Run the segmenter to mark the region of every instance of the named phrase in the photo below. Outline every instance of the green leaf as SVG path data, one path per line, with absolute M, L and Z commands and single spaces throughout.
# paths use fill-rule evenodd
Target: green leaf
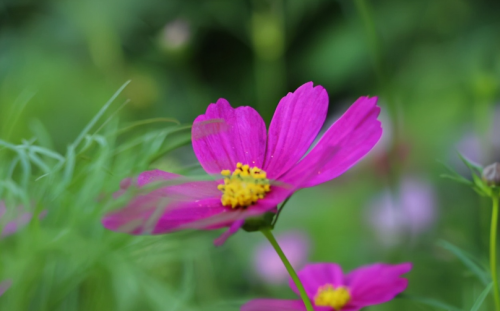
M 437 160 L 437 163 L 438 162 L 444 166 L 451 174 L 444 174 L 440 175 L 440 177 L 450 179 L 458 182 L 464 184 L 465 184 L 470 186 L 474 184 L 469 180 L 461 175 L 451 167 L 444 162 L 440 160 Z
M 64 173 L 63 184 L 68 185 L 73 177 L 73 175 L 75 164 L 75 149 L 72 145 L 67 148 L 66 160 L 65 164 Z
M 480 308 L 484 301 L 484 300 L 490 291 L 493 285 L 493 282 L 491 282 L 483 291 L 477 299 L 474 304 L 470 310 L 471 311 L 476 311 Z
M 404 294 L 402 294 L 397 296 L 397 298 L 401 298 L 411 300 L 421 304 L 436 308 L 441 310 L 452 311 L 462 311 L 460 308 L 453 306 L 435 299 L 420 297 L 412 295 Z
M 137 127 L 144 125 L 163 122 L 164 123 L 173 123 L 180 126 L 180 122 L 178 120 L 170 118 L 152 118 L 150 119 L 149 119 L 137 121 L 133 123 L 126 127 L 120 129 L 113 133 L 111 134 L 114 135 L 119 135 L 127 132 Z M 189 125 L 190 129 L 191 125 Z
M 77 138 L 72 144 L 71 146 L 76 149 L 81 142 L 85 137 L 91 129 L 97 122 L 113 102 L 130 82 L 130 80 L 129 80 L 122 85 L 113 95 L 108 101 L 99 111 L 92 119 L 87 125 Z
M 465 184 L 471 186 L 473 183 L 469 180 L 460 175 L 456 176 L 448 174 L 441 174 L 440 177 L 443 178 L 450 179 L 460 183 Z
M 477 264 L 477 260 L 475 260 L 473 256 L 460 249 L 460 248 L 446 241 L 442 240 L 437 243 L 445 249 L 453 253 L 472 273 L 476 275 L 481 282 L 485 285 L 490 281 L 487 271 Z
M 475 163 L 470 161 L 459 152 L 457 151 L 459 157 L 462 161 L 472 172 L 476 171 L 480 173 L 482 172 L 483 168 L 483 167 Z

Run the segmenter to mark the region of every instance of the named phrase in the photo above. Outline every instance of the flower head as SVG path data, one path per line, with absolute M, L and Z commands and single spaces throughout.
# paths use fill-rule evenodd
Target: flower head
M 496 162 L 494 163 L 489 165 L 485 167 L 482 173 L 482 177 L 485 182 L 490 186 L 494 186 L 496 187 L 500 185 L 500 163 Z
M 178 175 L 158 170 L 144 172 L 137 178 L 137 185 L 141 187 L 154 182 L 163 182 L 163 187 L 135 197 L 124 209 L 107 214 L 102 222 L 108 229 L 137 234 L 151 233 L 158 234 L 184 229 L 215 229 L 225 227 L 230 227 L 215 243 L 221 244 L 245 223 L 245 219 L 275 212 L 278 205 L 298 189 L 314 186 L 340 176 L 370 151 L 380 138 L 382 131 L 381 124 L 377 119 L 380 109 L 377 105 L 377 98 L 360 97 L 325 133 L 316 145 L 307 153 L 325 121 L 328 107 L 328 97 L 324 88 L 308 82 L 283 98 L 279 103 L 267 133 L 265 123 L 259 114 L 251 107 L 232 108 L 227 100 L 221 99 L 207 107 L 206 113 L 196 118 L 192 128 L 192 145 L 198 160 L 207 173 L 213 176 L 213 180 L 193 181 Z
M 254 269 L 257 273 L 257 275 L 267 283 L 276 284 L 282 283 L 288 281 L 289 275 L 281 260 L 272 246 L 268 243 L 263 243 L 258 245 L 254 257 Z M 276 238 L 280 246 L 290 262 L 294 269 L 301 269 L 307 261 L 309 250 L 309 239 L 304 233 L 292 231 L 277 236 Z
M 408 280 L 400 276 L 410 271 L 412 267 L 411 263 L 406 263 L 395 265 L 382 264 L 380 263 L 362 267 L 344 275 L 340 266 L 333 263 L 320 263 L 318 264 L 310 264 L 298 273 L 300 279 L 309 298 L 313 304 L 314 309 L 318 311 L 356 311 L 368 306 L 388 302 L 407 288 Z M 256 299 L 242 306 L 241 311 L 302 311 L 307 310 L 301 300 Z M 300 295 L 294 283 L 290 279 L 290 286 L 297 295 Z

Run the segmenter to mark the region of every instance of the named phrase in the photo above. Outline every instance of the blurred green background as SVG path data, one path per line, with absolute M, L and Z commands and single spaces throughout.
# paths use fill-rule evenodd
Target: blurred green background
M 132 237 L 103 230 L 99 220 L 105 210 L 118 205 L 111 197 L 121 179 L 154 167 L 187 174 L 201 173 L 189 143 L 189 132 L 162 117 L 188 124 L 221 96 L 236 106 L 251 105 L 269 122 L 280 98 L 309 80 L 326 88 L 330 97 L 329 122 L 333 122 L 359 95 L 379 96 L 385 134 L 378 147 L 356 167 L 334 181 L 296 193 L 289 203 L 275 231 L 301 230 L 311 238 L 310 262 L 339 262 L 347 271 L 372 262 L 414 262 L 414 269 L 409 275 L 408 299 L 400 298 L 369 310 L 446 310 L 431 302 L 421 303 L 417 297 L 424 297 L 469 310 L 485 285 L 451 252 L 438 243 L 447 240 L 486 264 L 490 205 L 466 187 L 439 177 L 447 171 L 441 161 L 468 175 L 456 154 L 457 149 L 483 166 L 500 159 L 500 110 L 495 108 L 500 99 L 500 2 L 491 0 L 429 0 L 407 1 L 385 0 L 106 0 L 67 1 L 51 0 L 0 0 L 0 137 L 3 143 L 0 150 L 0 199 L 6 202 L 7 211 L 0 221 L 2 227 L 22 209 L 45 217 L 34 217 L 28 226 L 0 240 L 0 280 L 11 279 L 13 284 L 0 299 L 1 310 L 238 310 L 241 304 L 254 297 L 294 298 L 287 285 L 268 285 L 258 279 L 252 269 L 255 245 L 265 242 L 261 234 L 241 232 L 217 249 L 211 243 L 219 232 L 184 232 L 155 237 Z M 419 233 L 399 228 L 389 233 L 398 237 L 385 244 L 371 218 L 370 203 L 390 187 L 397 190 L 408 175 L 424 181 L 434 192 L 428 224 Z M 73 142 L 113 94 L 129 79 L 129 84 L 81 144 Z M 116 136 L 116 131 L 142 120 L 149 120 Z M 490 296 L 480 310 L 493 310 Z

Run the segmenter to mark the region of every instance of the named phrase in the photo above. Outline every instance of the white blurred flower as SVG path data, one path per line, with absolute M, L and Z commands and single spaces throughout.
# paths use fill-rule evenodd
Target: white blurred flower
M 175 50 L 179 49 L 185 46 L 189 42 L 191 35 L 191 28 L 189 22 L 183 19 L 179 18 L 166 24 L 162 32 L 161 41 L 162 45 L 168 49 Z

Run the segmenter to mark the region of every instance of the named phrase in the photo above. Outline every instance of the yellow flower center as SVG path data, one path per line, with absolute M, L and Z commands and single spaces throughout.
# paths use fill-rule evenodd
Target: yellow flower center
M 223 193 L 221 201 L 224 206 L 230 206 L 231 208 L 244 207 L 250 206 L 259 200 L 265 197 L 266 193 L 270 191 L 270 184 L 266 172 L 257 167 L 250 168 L 250 166 L 237 163 L 237 168 L 232 172 L 229 170 L 224 170 L 220 173 L 224 176 L 224 184 L 218 185 L 218 189 Z
M 351 299 L 350 293 L 346 287 L 341 286 L 335 287 L 331 284 L 327 284 L 320 287 L 314 299 L 316 306 L 324 306 L 331 307 L 337 311 L 341 310 Z

